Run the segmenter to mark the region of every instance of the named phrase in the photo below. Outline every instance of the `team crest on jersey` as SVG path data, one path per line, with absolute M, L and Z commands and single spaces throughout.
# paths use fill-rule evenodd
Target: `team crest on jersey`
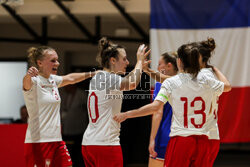
M 45 162 L 45 167 L 50 167 L 51 161 L 51 159 L 46 159 Z
M 52 84 L 48 84 L 44 85 L 41 85 L 42 88 L 51 88 L 56 87 Z

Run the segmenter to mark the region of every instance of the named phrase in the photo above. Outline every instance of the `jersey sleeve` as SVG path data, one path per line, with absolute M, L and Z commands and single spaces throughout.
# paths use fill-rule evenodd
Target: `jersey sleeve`
M 166 88 L 162 87 L 161 88 L 155 99 L 156 100 L 163 102 L 164 104 L 167 103 L 168 99 L 167 94 L 166 96 L 167 92 Z
M 224 83 L 216 79 L 215 80 L 215 76 L 211 74 L 203 72 L 201 73 L 200 73 L 198 77 L 200 78 L 198 78 L 200 82 L 200 83 L 204 83 L 205 84 L 209 87 L 214 91 L 216 96 L 220 96 L 223 92 L 224 88 Z
M 216 77 L 213 72 L 212 68 L 205 68 L 201 69 L 201 72 L 209 77 L 216 79 Z
M 162 101 L 164 104 L 168 101 L 168 99 L 170 96 L 172 91 L 171 86 L 169 79 L 167 79 L 162 83 L 161 88 L 155 99 L 156 100 Z
M 53 79 L 55 82 L 57 86 L 58 87 L 59 87 L 63 80 L 62 76 L 54 75 L 53 74 Z
M 213 90 L 214 90 L 216 95 L 219 96 L 223 93 L 224 87 L 224 83 L 213 78 L 209 77 L 208 76 L 207 82 L 208 80 L 208 85 L 210 85 Z
M 153 99 L 154 101 L 156 97 L 161 88 L 161 83 L 157 82 L 155 85 L 154 91 L 153 94 Z
M 23 94 L 25 95 L 29 95 L 30 93 L 31 92 L 35 89 L 33 88 L 37 86 L 37 77 L 31 77 L 32 86 L 30 90 L 27 90 L 27 91 L 23 89 Z

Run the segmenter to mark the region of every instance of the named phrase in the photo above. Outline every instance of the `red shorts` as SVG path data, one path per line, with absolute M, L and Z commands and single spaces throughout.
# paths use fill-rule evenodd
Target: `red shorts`
M 213 167 L 214 162 L 218 154 L 220 146 L 220 140 L 211 139 L 209 140 L 210 142 L 210 150 L 208 155 L 209 161 L 209 167 Z
M 96 146 L 90 145 L 92 146 L 82 146 L 82 153 L 85 164 L 86 167 L 123 167 L 123 159 L 121 146 Z
M 186 137 L 179 136 L 171 137 L 168 144 L 165 156 L 164 167 L 191 167 L 189 166 L 196 167 L 207 167 L 208 163 L 208 159 L 207 155 L 209 151 L 210 143 L 207 136 L 203 135 L 194 135 Z
M 26 167 L 34 167 L 35 164 L 38 167 L 67 167 L 72 165 L 72 162 L 64 141 L 59 141 L 61 142 L 55 142 L 35 143 L 25 143 L 25 153 Z

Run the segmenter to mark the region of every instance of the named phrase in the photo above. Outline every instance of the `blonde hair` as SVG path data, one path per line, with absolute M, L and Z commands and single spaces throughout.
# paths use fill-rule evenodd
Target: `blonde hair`
M 41 60 L 43 59 L 45 55 L 45 51 L 50 50 L 56 51 L 54 49 L 48 46 L 40 46 L 38 47 L 32 47 L 27 50 L 28 54 L 28 58 L 29 66 L 33 66 L 37 68 L 39 68 L 37 62 L 37 60 Z

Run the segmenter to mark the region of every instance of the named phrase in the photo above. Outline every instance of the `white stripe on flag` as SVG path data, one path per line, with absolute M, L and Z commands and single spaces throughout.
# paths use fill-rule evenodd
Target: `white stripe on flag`
M 250 70 L 250 51 L 249 47 L 250 39 L 250 26 L 245 28 L 227 28 L 213 29 L 177 30 L 151 29 L 150 32 L 151 56 L 152 61 L 151 66 L 153 69 L 157 69 L 158 61 L 161 54 L 168 51 L 175 51 L 183 44 L 190 42 L 206 40 L 208 36 L 214 38 L 217 46 L 215 50 L 215 54 L 212 56 L 211 63 L 220 69 L 227 77 L 231 83 L 233 87 L 237 87 L 250 86 L 250 76 L 249 78 Z

